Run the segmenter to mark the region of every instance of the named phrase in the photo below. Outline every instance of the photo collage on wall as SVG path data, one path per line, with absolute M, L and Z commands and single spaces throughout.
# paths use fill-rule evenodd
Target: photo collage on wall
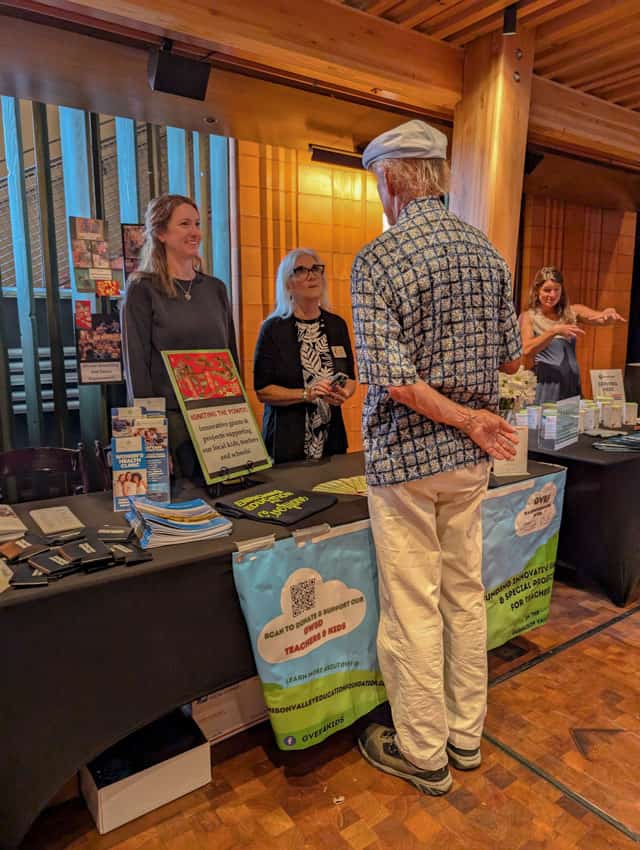
M 94 293 L 98 296 L 118 296 L 123 284 L 123 258 L 111 259 L 107 233 L 106 222 L 102 220 L 77 217 L 70 217 L 71 242 L 76 291 L 81 292 Z
M 70 226 L 75 292 L 80 294 L 74 305 L 74 316 L 79 384 L 121 383 L 123 379 L 121 334 L 119 316 L 110 312 L 109 305 L 97 312 L 93 312 L 91 295 L 101 298 L 116 298 L 120 293 L 123 279 L 122 258 L 111 260 L 106 224 L 104 220 L 76 217 L 69 217 Z M 82 293 L 86 293 L 90 297 L 82 298 Z

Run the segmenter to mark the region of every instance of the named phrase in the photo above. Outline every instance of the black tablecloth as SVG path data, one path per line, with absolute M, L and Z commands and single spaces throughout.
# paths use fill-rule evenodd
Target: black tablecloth
M 77 770 L 110 745 L 173 708 L 256 674 L 250 644 L 233 582 L 231 558 L 236 542 L 274 533 L 278 539 L 289 535 L 292 529 L 240 519 L 234 522 L 233 535 L 219 540 L 171 546 L 154 550 L 154 561 L 132 567 L 116 567 L 98 574 L 70 576 L 46 588 L 7 591 L 0 596 L 0 693 L 0 848 L 16 847 L 44 805 Z M 260 479 L 306 490 L 325 480 L 363 474 L 362 454 L 351 454 L 306 464 L 283 465 L 260 475 Z M 111 509 L 111 494 L 104 493 L 16 506 L 24 521 L 35 530 L 27 511 L 37 507 L 65 503 L 89 527 L 118 521 Z M 299 524 L 302 528 L 323 522 L 339 526 L 368 517 L 366 498 L 341 495 L 337 504 Z M 174 500 L 204 495 L 190 485 L 173 489 Z M 529 472 L 538 475 L 549 473 L 548 466 L 532 463 Z
M 576 570 L 577 574 L 594 579 L 617 605 L 627 604 L 640 578 L 640 523 L 638 519 L 638 502 L 640 491 L 640 452 L 607 453 L 593 448 L 594 438 L 582 435 L 577 443 L 559 451 L 535 449 L 529 453 L 533 459 L 559 464 L 567 468 L 567 476 L 563 515 L 559 541 L 558 559 Z

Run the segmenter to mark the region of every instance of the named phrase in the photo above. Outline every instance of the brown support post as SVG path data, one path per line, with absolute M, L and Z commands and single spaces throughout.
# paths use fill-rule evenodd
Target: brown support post
M 455 213 L 484 232 L 503 255 L 513 273 L 515 269 L 529 112 L 534 51 L 534 32 L 525 30 L 520 35 L 510 36 L 492 34 L 478 40 L 467 49 L 464 68 L 463 97 L 456 107 L 451 161 L 452 173 L 450 208 Z

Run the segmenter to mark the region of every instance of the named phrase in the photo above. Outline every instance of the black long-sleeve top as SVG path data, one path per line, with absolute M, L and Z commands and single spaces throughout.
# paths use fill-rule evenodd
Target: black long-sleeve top
M 299 343 L 297 337 L 295 317 L 269 317 L 261 327 L 254 355 L 254 389 L 259 390 L 271 384 L 293 389 L 302 388 L 304 384 Z M 265 404 L 264 409 L 262 432 L 266 447 L 276 464 L 305 459 L 304 443 L 307 403 L 302 402 L 285 406 Z M 355 378 L 353 354 L 347 326 L 342 317 L 321 309 L 321 316 L 323 321 L 335 372 L 344 372 L 351 379 Z M 331 418 L 323 455 L 339 454 L 347 451 L 347 440 L 341 408 L 334 405 L 331 409 Z
M 178 298 L 168 298 L 154 283 L 152 274 L 129 282 L 121 308 L 121 321 L 125 375 L 129 405 L 135 397 L 165 397 L 168 410 L 178 410 L 179 406 L 161 355 L 162 350 L 212 349 L 229 348 L 237 367 L 238 359 L 233 318 L 225 287 L 221 280 L 198 272 L 190 289 L 191 300 L 187 300 L 178 287 Z M 185 291 L 189 291 L 189 282 L 179 281 Z

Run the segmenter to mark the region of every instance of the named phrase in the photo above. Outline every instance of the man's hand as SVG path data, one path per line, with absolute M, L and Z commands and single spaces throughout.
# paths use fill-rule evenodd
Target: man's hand
M 469 409 L 464 422 L 459 426 L 475 443 L 492 457 L 499 460 L 511 460 L 515 455 L 519 440 L 515 428 L 508 423 L 501 417 L 485 409 L 475 410 Z

